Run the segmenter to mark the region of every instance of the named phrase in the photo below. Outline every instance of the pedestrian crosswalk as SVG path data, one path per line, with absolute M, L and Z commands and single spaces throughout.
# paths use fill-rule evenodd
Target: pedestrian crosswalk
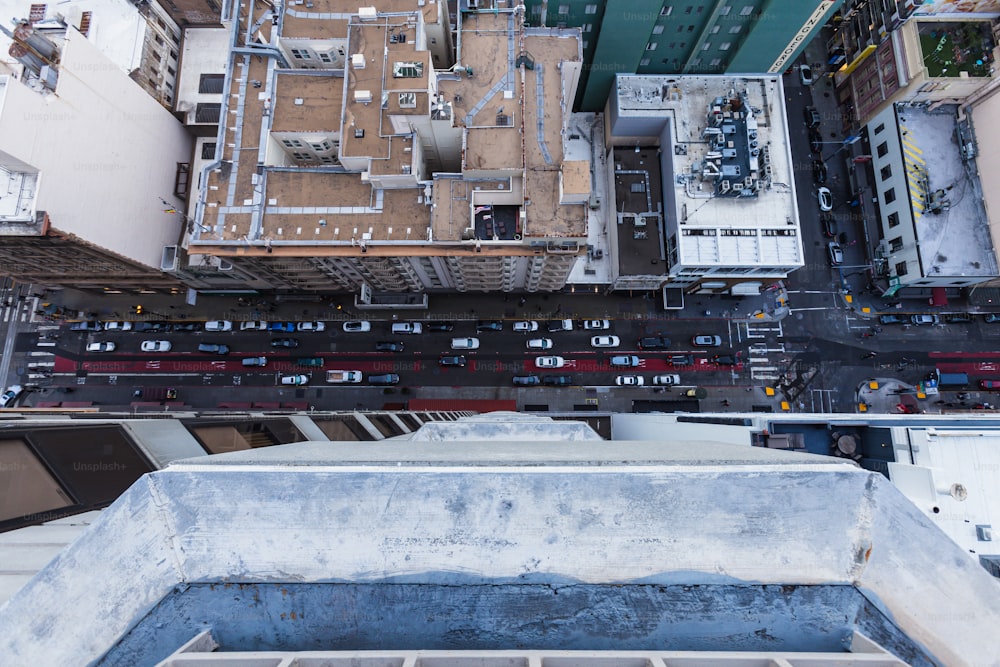
M 0 302 L 0 321 L 5 322 L 30 322 L 34 311 L 34 300 L 17 301 L 15 300 Z

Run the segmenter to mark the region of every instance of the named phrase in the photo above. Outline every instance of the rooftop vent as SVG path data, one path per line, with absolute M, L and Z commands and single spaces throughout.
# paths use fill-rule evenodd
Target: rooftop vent
M 364 69 L 366 65 L 365 58 L 364 54 L 360 53 L 356 53 L 351 55 L 351 63 L 354 69 Z
M 373 7 L 360 7 L 358 10 L 358 15 L 361 20 L 376 20 L 378 16 L 377 8 Z
M 354 93 L 354 101 L 357 103 L 369 104 L 373 99 L 371 90 L 356 90 Z

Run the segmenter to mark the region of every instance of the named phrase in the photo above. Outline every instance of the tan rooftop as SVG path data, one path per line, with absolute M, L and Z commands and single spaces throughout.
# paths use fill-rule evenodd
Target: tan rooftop
M 565 161 L 562 166 L 562 188 L 565 193 L 579 195 L 589 195 L 591 191 L 590 163 L 585 161 Z
M 438 11 L 437 0 L 427 0 L 421 5 L 420 0 L 308 0 L 311 5 L 290 3 L 287 5 L 282 26 L 282 36 L 293 39 L 346 39 L 348 30 L 348 16 L 357 14 L 360 7 L 376 6 L 380 13 L 422 12 L 427 22 L 436 21 Z
M 272 123 L 271 130 L 277 132 L 340 132 L 340 114 L 343 95 L 344 79 L 323 71 L 315 70 L 298 70 L 293 72 L 282 71 L 277 74 L 272 115 Z

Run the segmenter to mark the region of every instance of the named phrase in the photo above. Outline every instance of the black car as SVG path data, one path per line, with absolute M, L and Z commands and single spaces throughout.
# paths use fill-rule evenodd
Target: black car
M 368 378 L 369 384 L 376 385 L 394 385 L 399 383 L 400 379 L 398 374 L 388 373 L 389 374 L 371 375 Z
M 299 340 L 294 338 L 275 338 L 270 341 L 271 347 L 274 348 L 295 348 L 299 347 Z
M 812 171 L 815 184 L 822 185 L 826 183 L 828 174 L 826 164 L 821 160 L 812 160 Z
M 385 341 L 381 341 L 375 343 L 375 350 L 383 352 L 402 352 L 404 349 L 404 344 L 401 342 Z
M 810 151 L 817 154 L 821 154 L 822 150 L 822 144 L 823 140 L 822 135 L 817 128 L 811 128 L 809 131 L 809 135 Z
M 967 313 L 952 313 L 943 315 L 944 321 L 948 323 L 971 323 L 973 320 L 972 315 Z
M 201 330 L 202 326 L 201 323 L 195 322 L 182 322 L 178 323 L 173 323 L 173 332 L 193 332 Z
M 738 361 L 734 356 L 730 355 L 714 355 L 711 360 L 714 364 L 725 366 L 732 366 L 737 365 Z
M 133 331 L 138 332 L 160 332 L 164 333 L 172 331 L 172 326 L 170 323 L 162 322 L 135 322 L 133 325 Z
M 554 333 L 565 331 L 572 331 L 573 327 L 572 320 L 566 319 L 562 319 L 560 320 L 552 320 L 547 322 L 547 332 Z
M 424 328 L 428 331 L 435 332 L 450 332 L 454 330 L 455 326 L 452 322 L 428 322 L 424 324 Z
M 890 314 L 879 315 L 879 322 L 882 324 L 903 324 L 908 323 L 907 317 Z
M 835 217 L 827 213 L 820 213 L 820 220 L 824 236 L 831 238 L 835 237 L 837 234 Z
M 206 343 L 201 343 L 198 347 L 198 352 L 223 355 L 228 354 L 230 349 L 226 344 Z
M 542 384 L 546 386 L 554 386 L 558 387 L 563 386 L 568 386 L 572 384 L 573 380 L 572 375 L 546 375 L 542 377 Z
M 820 125 L 821 120 L 821 116 L 815 107 L 809 106 L 804 108 L 804 121 L 809 128 L 814 128 Z
M 541 379 L 535 375 L 525 375 L 521 376 L 513 376 L 513 384 L 520 386 L 536 386 L 541 384 Z
M 693 355 L 684 354 L 676 354 L 668 357 L 667 360 L 672 366 L 689 366 L 694 364 Z
M 466 357 L 459 355 L 450 355 L 446 356 L 439 357 L 439 366 L 451 366 L 462 367 L 466 366 Z
M 502 322 L 498 321 L 487 321 L 481 320 L 477 322 L 476 329 L 477 332 L 495 331 L 499 332 L 503 330 Z
M 669 347 L 671 343 L 670 339 L 663 336 L 651 336 L 640 338 L 637 342 L 639 349 L 646 350 L 650 350 L 665 349 Z

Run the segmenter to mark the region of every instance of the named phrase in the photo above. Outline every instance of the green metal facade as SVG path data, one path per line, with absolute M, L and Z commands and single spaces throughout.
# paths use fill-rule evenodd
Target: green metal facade
M 787 64 L 793 60 L 844 0 L 700 0 L 526 0 L 528 25 L 580 28 L 584 47 L 584 69 L 575 108 L 587 111 L 602 111 L 617 73 L 674 74 L 764 73 L 785 55 Z M 828 3 L 826 10 L 818 14 L 817 9 Z

